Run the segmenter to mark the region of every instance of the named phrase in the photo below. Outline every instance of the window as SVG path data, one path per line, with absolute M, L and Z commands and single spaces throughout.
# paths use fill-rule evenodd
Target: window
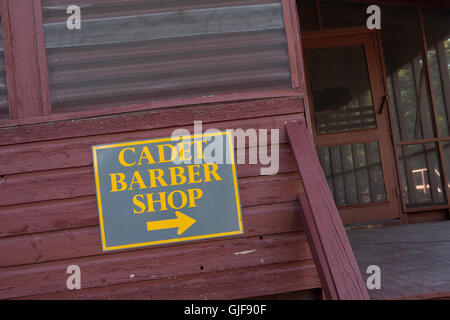
M 346 132 L 361 129 L 376 128 L 376 122 L 372 95 L 365 53 L 363 45 L 357 46 L 307 49 L 307 59 L 309 70 L 316 125 L 317 134 L 326 134 L 340 132 Z
M 173 0 L 169 1 L 117 0 L 82 0 L 75 2 L 67 0 L 4 0 L 0 9 L 4 29 L 0 35 L 6 35 L 0 43 L 0 127 L 26 123 L 37 123 L 159 108 L 275 97 L 302 96 L 304 92 L 299 36 L 296 16 L 290 13 L 297 11 L 293 0 Z M 81 29 L 71 30 L 67 24 L 70 13 L 69 7 L 75 5 L 81 7 Z M 6 93 L 6 81 L 8 85 L 8 99 Z
M 375 202 L 381 202 L 386 201 L 386 195 L 379 151 L 379 146 L 377 142 L 369 142 L 371 143 L 349 144 L 336 146 L 319 149 L 319 157 L 329 186 L 337 206 L 345 206 Z
M 50 87 L 50 98 L 53 113 L 123 105 L 139 104 L 152 101 L 197 97 L 243 92 L 291 88 L 289 61 L 281 1 L 276 0 L 224 0 L 220 1 L 192 0 L 159 2 L 149 1 L 81 1 L 82 18 L 81 30 L 68 30 L 66 26 L 66 8 L 74 1 L 62 0 L 44 0 L 42 5 Z
M 386 21 L 382 32 L 391 101 L 393 112 L 395 134 L 397 142 L 402 186 L 406 207 L 411 208 L 437 205 L 447 203 L 446 188 L 444 180 L 446 167 L 441 165 L 446 162 L 442 143 L 448 135 L 448 111 L 450 107 L 449 100 L 445 100 L 445 95 L 450 95 L 450 88 L 444 86 L 448 81 L 447 53 L 444 46 L 450 35 L 449 20 L 450 14 L 444 10 L 426 9 L 419 11 L 414 8 L 384 6 L 382 10 Z M 422 21 L 425 34 L 421 29 Z
M 449 208 L 450 172 L 450 8 L 429 8 L 416 5 L 389 5 L 377 4 L 381 7 L 382 21 L 381 36 L 384 55 L 396 146 L 403 199 L 407 210 L 418 211 L 440 207 Z M 365 27 L 367 18 L 366 9 L 370 4 L 366 1 L 350 0 L 299 0 L 299 11 L 304 7 L 305 12 L 299 12 L 300 17 L 307 11 L 314 12 L 314 4 L 318 11 L 313 14 L 313 21 L 306 20 L 305 30 L 321 30 L 354 27 Z M 345 169 L 334 172 L 330 168 L 323 168 L 326 173 L 337 203 L 353 203 L 356 196 L 344 188 L 345 176 Z M 345 114 L 337 115 L 332 114 L 321 122 L 329 125 L 335 123 L 342 126 L 346 124 Z M 333 164 L 332 158 L 339 159 L 332 151 L 321 155 L 326 163 Z M 316 64 L 320 66 L 328 62 L 319 59 Z M 353 81 L 357 86 L 362 83 Z M 328 99 L 333 100 L 328 93 Z M 313 91 L 313 98 L 317 99 Z M 335 185 L 331 184 L 335 178 Z

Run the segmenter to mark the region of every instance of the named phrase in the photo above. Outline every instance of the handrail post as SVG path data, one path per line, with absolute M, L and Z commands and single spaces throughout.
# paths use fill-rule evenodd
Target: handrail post
M 333 198 L 329 189 L 304 120 L 286 123 L 286 129 L 304 188 L 304 192 L 298 195 L 303 210 L 301 217 L 307 237 L 322 285 L 325 298 L 335 300 L 366 300 L 370 299 L 359 269 Z

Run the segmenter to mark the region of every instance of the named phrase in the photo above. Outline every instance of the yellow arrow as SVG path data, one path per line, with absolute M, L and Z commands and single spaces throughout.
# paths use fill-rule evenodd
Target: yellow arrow
M 147 231 L 161 230 L 166 229 L 174 228 L 178 228 L 177 234 L 180 235 L 183 233 L 196 222 L 196 220 L 178 211 L 174 212 L 178 218 L 174 219 L 157 221 L 153 221 L 147 222 Z

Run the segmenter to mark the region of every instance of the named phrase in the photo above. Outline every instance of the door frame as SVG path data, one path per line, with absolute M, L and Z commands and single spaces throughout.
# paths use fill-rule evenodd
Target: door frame
M 308 99 L 310 104 L 307 117 L 310 121 L 313 140 L 318 155 L 319 148 L 335 145 L 350 143 L 354 144 L 374 141 L 378 141 L 386 195 L 386 201 L 344 206 L 337 206 L 344 224 L 360 224 L 398 221 L 402 223 L 406 222 L 400 191 L 400 179 L 396 152 L 392 135 L 392 121 L 388 96 L 388 89 L 386 79 L 386 73 L 381 49 L 379 32 L 362 27 L 357 27 L 320 31 L 305 32 L 301 34 L 303 46 L 304 66 Z M 343 47 L 353 45 L 363 45 L 365 52 L 377 126 L 377 129 L 366 129 L 329 134 L 317 135 L 313 99 L 311 90 L 309 69 L 307 63 L 306 51 L 310 48 Z M 379 113 L 382 103 L 384 103 L 383 112 Z

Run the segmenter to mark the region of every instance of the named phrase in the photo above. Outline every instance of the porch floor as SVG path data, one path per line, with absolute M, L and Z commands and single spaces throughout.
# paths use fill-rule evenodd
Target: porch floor
M 359 229 L 346 231 L 365 282 L 369 276 L 366 272 L 368 265 L 378 265 L 381 270 L 381 289 L 368 290 L 372 299 L 391 299 L 396 298 L 405 299 L 450 298 L 450 221 L 393 226 L 368 229 Z

